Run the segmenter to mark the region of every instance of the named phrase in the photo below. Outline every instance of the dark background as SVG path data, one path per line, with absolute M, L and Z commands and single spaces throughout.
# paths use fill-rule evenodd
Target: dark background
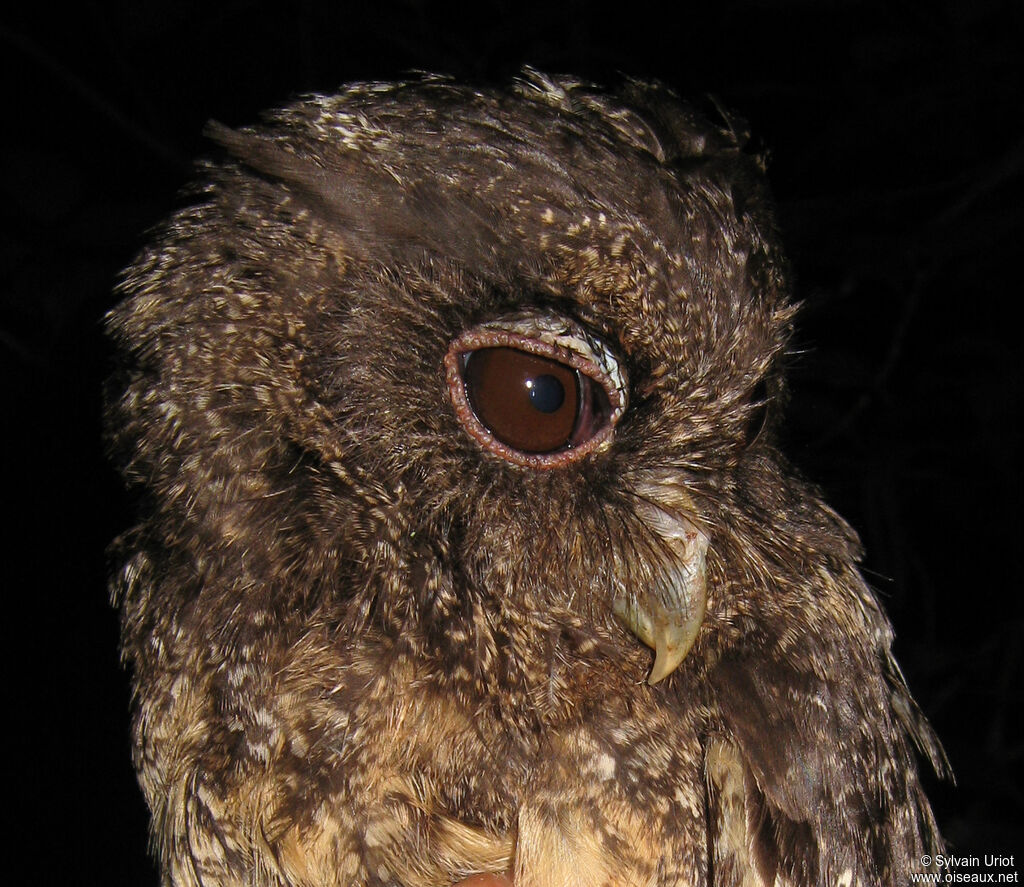
M 127 678 L 117 667 L 117 617 L 106 605 L 104 547 L 130 517 L 100 444 L 100 390 L 110 357 L 99 328 L 118 269 L 130 260 L 148 228 L 174 207 L 194 157 L 211 152 L 200 131 L 209 117 L 236 126 L 298 93 L 422 69 L 505 83 L 524 63 L 613 83 L 623 73 L 664 80 L 686 97 L 710 93 L 745 116 L 772 157 L 770 171 L 805 307 L 793 356 L 788 452 L 861 532 L 868 548 L 866 572 L 893 617 L 906 678 L 946 744 L 958 785 L 929 783 L 941 825 L 957 853 L 1020 852 L 1022 789 L 1021 431 L 1020 264 L 1024 234 L 1024 17 L 1020 0 L 913 2 L 909 0 L 770 0 L 669 5 L 629 2 L 615 13 L 592 4 L 372 2 L 126 2 L 77 4 L 68 13 L 40 3 L 0 19 L 4 131 L 0 160 L 0 362 L 5 407 L 5 543 L 4 698 L 10 711 L 8 800 L 17 828 L 6 833 L 12 859 L 32 857 L 33 883 L 156 884 L 146 853 L 146 815 L 129 763 Z

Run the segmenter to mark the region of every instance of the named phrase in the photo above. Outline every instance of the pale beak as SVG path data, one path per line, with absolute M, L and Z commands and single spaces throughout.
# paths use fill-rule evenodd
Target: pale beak
M 655 661 L 647 680 L 649 684 L 657 683 L 675 670 L 693 646 L 705 615 L 707 602 L 706 569 L 707 536 L 682 514 L 672 513 L 643 502 L 642 515 L 666 546 L 664 568 L 648 590 L 640 596 L 620 597 L 615 600 L 613 607 L 615 613 L 640 640 L 655 651 Z

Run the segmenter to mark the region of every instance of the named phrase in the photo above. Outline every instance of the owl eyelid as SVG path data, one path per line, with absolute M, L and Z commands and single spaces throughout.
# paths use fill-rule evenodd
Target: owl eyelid
M 536 469 L 554 469 L 570 464 L 607 445 L 627 405 L 625 372 L 616 358 L 604 344 L 572 321 L 553 315 L 521 314 L 498 319 L 467 330 L 452 341 L 444 360 L 447 385 L 457 417 L 465 430 L 486 450 L 513 464 Z M 509 349 L 552 361 L 576 374 L 578 403 L 573 428 L 562 446 L 546 452 L 525 451 L 502 441 L 480 418 L 470 401 L 465 375 L 471 355 L 485 349 Z M 595 400 L 602 398 L 606 408 L 595 408 Z

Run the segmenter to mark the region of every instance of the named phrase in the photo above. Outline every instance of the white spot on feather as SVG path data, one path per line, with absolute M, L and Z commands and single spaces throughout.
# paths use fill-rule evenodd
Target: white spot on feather
M 616 760 L 610 755 L 603 753 L 597 759 L 595 769 L 600 779 L 604 781 L 613 779 L 616 771 Z

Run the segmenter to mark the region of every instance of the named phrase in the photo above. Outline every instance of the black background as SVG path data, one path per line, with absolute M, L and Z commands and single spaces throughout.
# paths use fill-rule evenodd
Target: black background
M 487 82 L 505 83 L 524 63 L 613 83 L 621 73 L 661 79 L 686 97 L 710 93 L 745 116 L 772 157 L 770 170 L 804 308 L 791 362 L 793 387 L 787 451 L 861 532 L 868 547 L 866 573 L 885 601 L 897 629 L 897 651 L 911 686 L 945 743 L 959 784 L 928 784 L 944 831 L 957 854 L 1021 851 L 1022 783 L 1021 435 L 1020 267 L 1024 234 L 1024 3 L 995 0 L 776 0 L 658 5 L 631 1 L 615 12 L 591 3 L 316 3 L 127 1 L 82 3 L 65 13 L 43 4 L 4 14 L 0 27 L 3 96 L 0 348 L 4 399 L 6 555 L 4 642 L 8 751 L 9 856 L 32 861 L 31 883 L 156 884 L 146 853 L 146 815 L 129 763 L 127 679 L 117 665 L 117 617 L 106 605 L 104 547 L 130 517 L 100 442 L 100 391 L 110 356 L 99 330 L 117 272 L 142 244 L 145 230 L 174 207 L 193 158 L 212 151 L 200 134 L 207 118 L 237 125 L 299 93 L 424 69 Z

